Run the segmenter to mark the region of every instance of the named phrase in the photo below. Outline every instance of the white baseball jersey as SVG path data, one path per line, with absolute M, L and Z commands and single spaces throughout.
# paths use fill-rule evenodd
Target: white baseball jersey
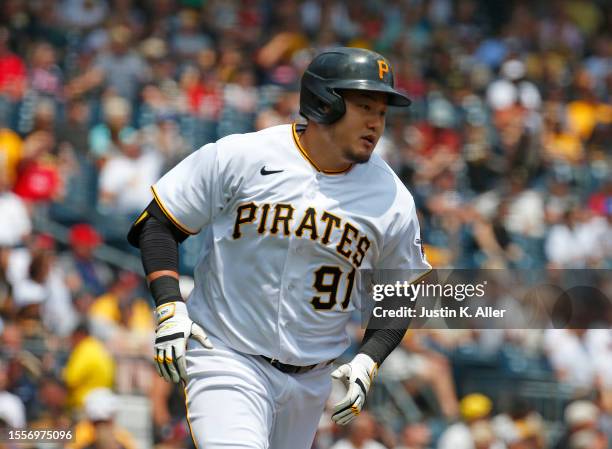
M 431 269 L 422 252 L 418 222 L 412 196 L 384 161 L 374 154 L 366 164 L 357 164 L 342 173 L 327 173 L 319 170 L 299 142 L 296 125 L 281 125 L 253 133 L 228 136 L 193 153 L 165 175 L 153 187 L 155 198 L 169 218 L 181 229 L 192 234 L 204 229 L 206 242 L 195 271 L 195 287 L 187 302 L 190 317 L 212 335 L 222 340 L 230 347 L 243 353 L 264 355 L 289 364 L 306 366 L 338 357 L 350 345 L 346 325 L 352 310 L 362 307 L 355 287 L 357 270 L 369 268 L 411 269 L 426 272 Z

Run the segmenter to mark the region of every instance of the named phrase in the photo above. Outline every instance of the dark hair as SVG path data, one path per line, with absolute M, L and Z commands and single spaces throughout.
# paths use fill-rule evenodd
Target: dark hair
M 89 335 L 89 331 L 87 323 L 85 321 L 81 321 L 74 330 L 72 335 L 81 334 Z
M 51 261 L 52 253 L 42 250 L 44 251 L 38 251 L 33 254 L 29 269 L 29 277 L 33 280 L 38 283 L 44 283 L 48 275 Z

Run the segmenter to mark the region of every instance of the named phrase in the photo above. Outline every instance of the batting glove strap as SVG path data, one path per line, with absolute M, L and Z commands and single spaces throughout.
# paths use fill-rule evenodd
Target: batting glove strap
M 156 310 L 157 325 L 154 347 L 155 353 L 154 362 L 159 375 L 169 382 L 178 383 L 182 380 L 187 381 L 186 371 L 185 354 L 188 339 L 192 337 L 201 343 L 205 348 L 212 349 L 212 345 L 203 329 L 189 318 L 187 311 L 186 304 L 182 302 L 174 302 L 161 305 Z
M 181 315 L 188 316 L 187 308 L 185 303 L 181 301 L 176 301 L 172 302 L 169 302 L 161 305 L 156 308 L 155 314 L 158 325 L 164 321 L 177 315 Z
M 334 405 L 332 413 L 332 420 L 338 424 L 343 425 L 347 424 L 360 414 L 366 399 L 367 394 L 374 379 L 377 374 L 378 366 L 369 356 L 360 353 L 349 363 L 341 366 L 332 373 L 332 377 L 343 382 L 347 389 L 347 393 L 341 401 Z

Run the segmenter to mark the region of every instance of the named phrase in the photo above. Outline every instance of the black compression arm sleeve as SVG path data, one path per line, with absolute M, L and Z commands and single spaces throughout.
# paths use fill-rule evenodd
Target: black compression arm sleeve
M 165 270 L 176 272 L 178 273 L 178 242 L 170 229 L 164 224 L 154 217 L 149 217 L 144 223 L 139 238 L 139 244 L 144 270 L 147 275 L 154 272 Z M 150 283 L 150 290 L 157 306 L 172 301 L 182 300 L 180 293 L 178 280 L 170 276 L 161 276 Z
M 366 329 L 362 343 L 359 352 L 363 353 L 369 356 L 380 366 L 386 358 L 400 343 L 406 333 L 407 329 L 410 324 L 410 319 L 398 317 L 388 321 L 385 328 L 377 328 L 371 324 L 373 322 L 373 316 L 370 316 L 370 322 Z M 419 279 L 424 278 L 423 274 Z M 380 320 L 376 322 L 380 325 Z M 426 281 L 430 278 L 425 278 Z
M 386 358 L 401 341 L 406 332 L 407 328 L 401 329 L 374 329 L 366 328 L 362 344 L 359 352 L 369 356 L 380 366 Z
M 149 217 L 145 222 L 139 237 L 139 244 L 144 270 L 147 275 L 156 271 L 167 270 L 178 272 L 178 243 L 169 228 L 163 224 L 155 217 Z

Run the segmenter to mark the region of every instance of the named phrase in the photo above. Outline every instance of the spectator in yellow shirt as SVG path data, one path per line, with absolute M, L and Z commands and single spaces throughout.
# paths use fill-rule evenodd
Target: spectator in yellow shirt
M 7 128 L 0 128 L 0 170 L 5 172 L 10 188 L 14 183 L 16 178 L 17 166 L 22 156 L 22 140 L 17 133 Z
M 85 325 L 79 325 L 71 337 L 72 350 L 63 373 L 63 377 L 69 392 L 68 402 L 69 406 L 79 408 L 83 406 L 84 399 L 91 390 L 102 387 L 113 388 L 115 373 L 115 364 L 113 358 L 103 344 L 89 333 Z

